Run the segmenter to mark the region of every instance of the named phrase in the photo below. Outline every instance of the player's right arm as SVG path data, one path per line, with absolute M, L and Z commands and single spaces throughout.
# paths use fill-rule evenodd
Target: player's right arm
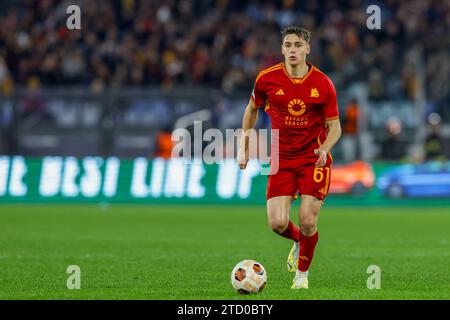
M 242 136 L 238 152 L 237 159 L 240 169 L 245 169 L 249 160 L 249 133 L 251 129 L 255 128 L 258 116 L 258 109 L 255 105 L 255 101 L 251 98 L 245 110 L 242 125 Z
M 241 169 L 245 169 L 249 160 L 249 154 L 250 134 L 251 130 L 255 128 L 257 120 L 258 114 L 258 109 L 266 104 L 267 100 L 266 90 L 264 81 L 260 78 L 264 73 L 264 71 L 259 73 L 256 79 L 251 97 L 245 111 L 242 124 L 242 136 L 238 152 L 237 159 L 239 165 Z

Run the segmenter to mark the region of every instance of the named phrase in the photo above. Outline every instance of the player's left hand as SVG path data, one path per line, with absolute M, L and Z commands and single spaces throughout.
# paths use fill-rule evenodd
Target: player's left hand
M 320 148 L 314 150 L 314 154 L 319 156 L 319 157 L 315 164 L 316 166 L 321 167 L 325 166 L 325 165 L 327 161 L 327 156 L 328 152 L 325 150 Z

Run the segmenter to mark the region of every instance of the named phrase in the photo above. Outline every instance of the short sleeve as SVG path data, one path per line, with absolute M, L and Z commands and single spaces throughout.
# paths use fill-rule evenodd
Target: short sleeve
M 339 113 L 337 101 L 336 91 L 334 86 L 331 80 L 327 78 L 328 82 L 328 97 L 324 111 L 325 116 L 326 120 L 334 120 L 339 118 Z
M 251 98 L 254 102 L 256 107 L 259 108 L 264 107 L 266 104 L 267 96 L 264 89 L 264 84 L 260 76 L 259 75 L 256 79 L 254 87 Z

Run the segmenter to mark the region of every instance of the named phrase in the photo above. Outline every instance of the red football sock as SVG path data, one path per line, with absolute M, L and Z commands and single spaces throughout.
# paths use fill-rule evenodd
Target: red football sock
M 291 221 L 290 220 L 287 229 L 282 233 L 280 235 L 288 239 L 290 239 L 296 242 L 298 242 L 300 235 L 300 229 Z
M 298 270 L 302 272 L 306 272 L 309 268 L 313 258 L 315 248 L 318 241 L 318 230 L 313 236 L 307 237 L 300 232 L 300 247 L 298 265 Z

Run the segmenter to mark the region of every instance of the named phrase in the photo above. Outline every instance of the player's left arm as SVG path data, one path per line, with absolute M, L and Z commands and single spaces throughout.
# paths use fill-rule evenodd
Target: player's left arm
M 327 155 L 338 141 L 341 135 L 341 126 L 339 120 L 339 112 L 338 108 L 337 101 L 336 91 L 332 82 L 328 77 L 328 96 L 326 104 L 324 111 L 326 125 L 328 126 L 328 130 L 327 137 L 323 143 L 319 148 L 314 150 L 314 154 L 318 155 L 318 160 L 316 161 L 316 165 L 321 167 L 325 165 L 327 161 Z
M 326 123 L 328 127 L 328 132 L 327 137 L 323 144 L 319 148 L 314 150 L 314 153 L 319 156 L 318 160 L 316 162 L 316 166 L 322 167 L 326 164 L 327 160 L 327 155 L 338 141 L 341 136 L 341 127 L 340 123 L 339 118 L 331 120 L 327 120 Z

